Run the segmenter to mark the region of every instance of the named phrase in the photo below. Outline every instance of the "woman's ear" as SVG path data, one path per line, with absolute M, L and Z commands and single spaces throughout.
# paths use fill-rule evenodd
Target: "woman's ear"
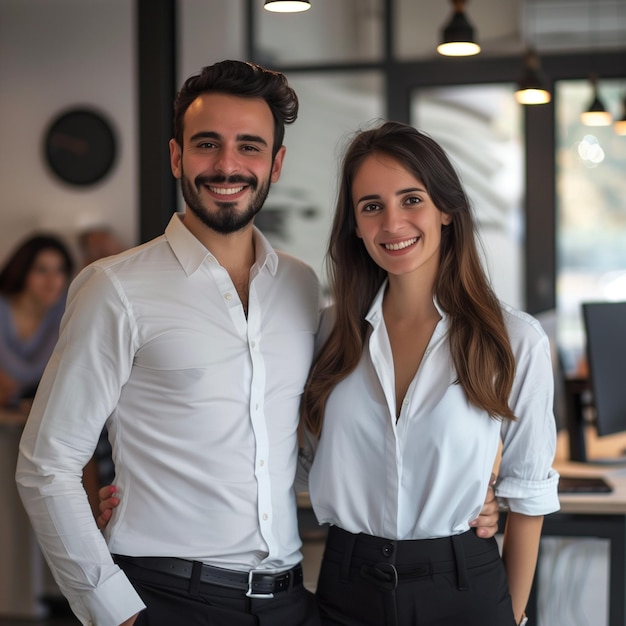
M 443 226 L 447 226 L 448 225 L 452 222 L 452 215 L 449 214 L 444 212 L 441 212 L 441 222 Z

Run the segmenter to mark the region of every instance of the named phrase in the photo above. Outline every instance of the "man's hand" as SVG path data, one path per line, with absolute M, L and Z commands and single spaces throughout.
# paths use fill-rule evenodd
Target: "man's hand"
M 481 538 L 490 538 L 497 534 L 499 517 L 499 509 L 493 485 L 495 484 L 496 478 L 492 473 L 484 505 L 478 517 L 470 522 L 470 526 L 476 529 L 477 536 Z
M 96 519 L 99 530 L 104 530 L 112 517 L 113 511 L 120 503 L 120 499 L 115 496 L 117 489 L 114 485 L 110 485 L 103 487 L 97 492 L 100 500 L 99 505 L 100 514 Z M 129 622 L 127 623 L 131 624 L 134 622 Z

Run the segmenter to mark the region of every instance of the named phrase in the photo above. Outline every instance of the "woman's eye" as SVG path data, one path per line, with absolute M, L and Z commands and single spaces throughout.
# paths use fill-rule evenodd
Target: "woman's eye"
M 418 204 L 421 202 L 421 198 L 417 197 L 410 197 L 406 199 L 407 204 Z
M 371 212 L 376 210 L 380 207 L 376 204 L 367 204 L 362 207 L 362 211 L 365 212 Z

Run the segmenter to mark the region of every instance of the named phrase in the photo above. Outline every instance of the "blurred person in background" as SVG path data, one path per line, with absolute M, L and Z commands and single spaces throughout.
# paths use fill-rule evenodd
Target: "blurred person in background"
M 77 240 L 84 267 L 97 260 L 123 252 L 127 247 L 122 241 L 112 228 L 106 225 L 95 225 L 81 231 L 78 235 Z
M 25 512 L 19 499 L 14 479 L 20 433 L 29 411 L 32 398 L 58 338 L 60 321 L 65 307 L 66 291 L 74 269 L 74 262 L 65 244 L 56 236 L 37 232 L 23 241 L 10 253 L 0 272 L 0 425 L 0 491 L 4 497 L 0 514 L 0 614 L 26 618 L 43 615 L 49 608 L 42 602 L 47 598 L 52 600 L 53 590 L 46 587 L 42 558 Z
M 57 340 L 60 321 L 64 311 L 66 291 L 74 269 L 74 263 L 66 246 L 60 239 L 51 235 L 37 234 L 24 241 L 12 254 L 0 273 L 0 403 L 3 407 L 18 408 L 21 402 L 32 398 Z

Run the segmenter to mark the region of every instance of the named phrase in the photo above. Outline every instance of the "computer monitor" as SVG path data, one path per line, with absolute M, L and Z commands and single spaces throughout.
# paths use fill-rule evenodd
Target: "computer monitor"
M 594 423 L 598 436 L 603 436 L 626 431 L 626 302 L 589 302 L 581 304 L 586 335 L 586 351 L 589 374 L 589 380 L 585 381 L 591 393 L 591 403 L 594 413 Z M 578 437 L 577 448 L 571 447 L 575 441 L 570 440 L 570 456 L 577 461 L 587 461 L 584 445 L 584 433 L 585 423 L 579 403 L 576 413 L 567 417 L 574 422 L 570 426 L 570 438 Z M 626 454 L 622 457 L 607 459 L 593 459 L 593 462 L 613 462 L 626 463 Z

